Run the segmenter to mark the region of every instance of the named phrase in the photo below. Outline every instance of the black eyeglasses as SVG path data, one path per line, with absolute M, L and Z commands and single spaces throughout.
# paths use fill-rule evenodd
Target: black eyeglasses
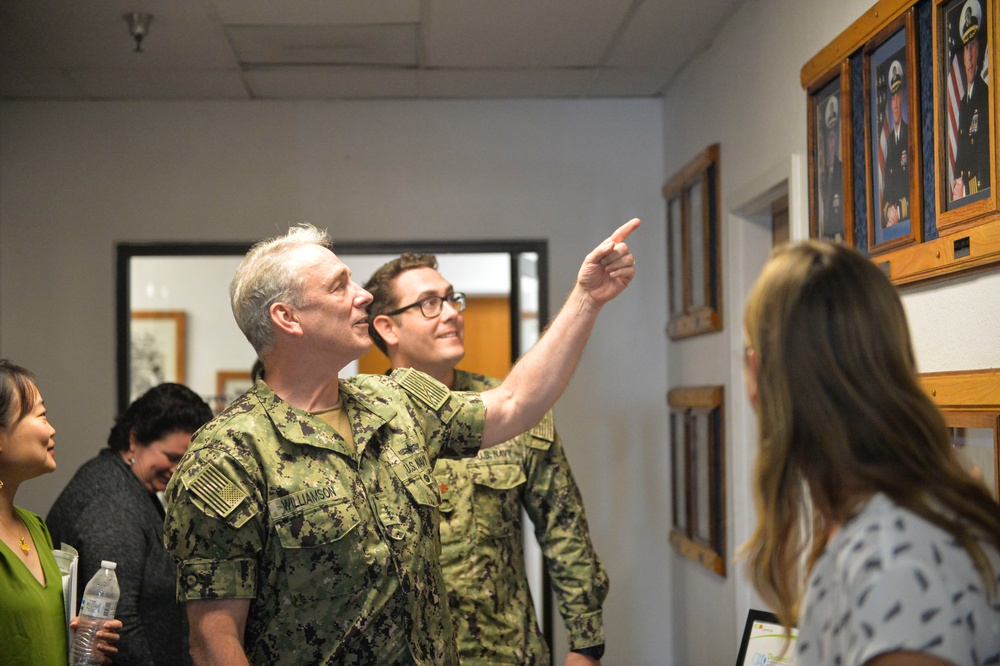
M 397 315 L 407 310 L 415 307 L 419 307 L 421 312 L 424 317 L 430 319 L 439 316 L 443 309 L 443 305 L 446 300 L 450 304 L 459 312 L 465 311 L 466 305 L 466 294 L 460 292 L 456 292 L 443 297 L 435 295 L 427 297 L 416 302 L 386 313 L 389 316 Z

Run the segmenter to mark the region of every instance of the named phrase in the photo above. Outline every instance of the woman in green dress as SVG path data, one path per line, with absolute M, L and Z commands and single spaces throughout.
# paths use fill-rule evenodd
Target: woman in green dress
M 41 395 L 30 372 L 4 359 L 0 359 L 0 634 L 3 644 L 0 654 L 0 666 L 51 664 L 66 664 L 68 658 L 67 637 L 61 573 L 53 555 L 53 543 L 46 525 L 38 515 L 14 505 L 15 495 L 21 483 L 55 470 L 54 449 L 55 429 L 49 424 Z M 108 664 L 114 652 L 121 623 L 117 620 L 106 621 L 98 633 L 99 647 Z

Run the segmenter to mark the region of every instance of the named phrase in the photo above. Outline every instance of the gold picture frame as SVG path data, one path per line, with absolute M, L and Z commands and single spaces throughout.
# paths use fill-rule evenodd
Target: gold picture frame
M 994 0 L 934 0 L 933 26 L 934 42 L 934 115 L 936 206 L 936 225 L 940 235 L 961 231 L 983 216 L 998 211 L 999 189 L 990 185 L 996 181 L 997 91 L 990 86 L 990 57 L 996 29 Z
M 184 383 L 186 379 L 186 313 L 182 311 L 131 311 L 130 316 L 129 344 L 130 348 L 129 404 L 152 387 L 165 382 Z
M 849 61 L 845 60 L 808 90 L 808 133 L 810 218 L 810 238 L 826 238 L 853 246 L 854 238 L 852 144 L 851 77 Z
M 864 85 L 867 231 L 869 253 L 874 256 L 890 250 L 919 243 L 922 238 L 922 205 L 919 80 L 916 52 L 915 10 L 910 9 L 875 36 L 863 49 L 863 75 Z

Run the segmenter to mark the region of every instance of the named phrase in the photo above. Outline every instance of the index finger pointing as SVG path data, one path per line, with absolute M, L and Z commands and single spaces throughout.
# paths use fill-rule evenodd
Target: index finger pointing
M 613 233 L 610 238 L 615 244 L 622 242 L 636 229 L 640 226 L 641 222 L 639 218 L 634 218 L 624 224 Z

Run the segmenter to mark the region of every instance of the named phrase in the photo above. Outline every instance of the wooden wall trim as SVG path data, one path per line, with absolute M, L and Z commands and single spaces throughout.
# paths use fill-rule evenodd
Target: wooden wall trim
M 977 370 L 921 373 L 920 379 L 925 389 L 940 408 L 959 409 L 968 411 L 1000 409 L 1000 368 Z
M 887 24 L 901 15 L 917 2 L 917 0 L 880 0 L 868 10 L 837 37 L 812 58 L 803 66 L 800 74 L 802 87 L 807 90 L 811 89 L 825 77 L 846 58 L 859 49 L 872 38 Z

